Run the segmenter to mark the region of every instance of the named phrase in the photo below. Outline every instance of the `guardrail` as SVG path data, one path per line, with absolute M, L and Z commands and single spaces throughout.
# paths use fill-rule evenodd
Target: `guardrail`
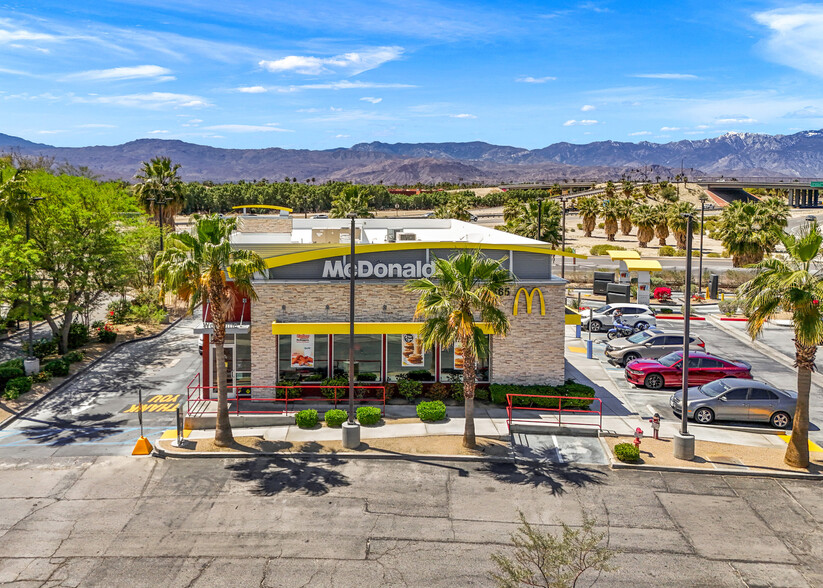
M 602 399 L 586 397 L 552 396 L 513 394 L 507 394 L 507 425 L 510 431 L 513 422 L 530 422 L 545 423 L 546 421 L 540 418 L 531 419 L 519 418 L 514 418 L 513 414 L 514 410 L 539 411 L 557 414 L 557 422 L 558 426 L 566 425 L 595 426 L 602 431 Z M 526 406 L 515 406 L 513 402 L 515 398 L 558 399 L 558 408 Z M 567 414 L 597 414 L 598 418 L 596 423 L 588 422 L 584 422 L 562 421 L 563 412 Z M 590 405 L 597 402 L 597 410 L 592 410 L 576 408 L 568 408 L 564 409 L 562 405 L 563 400 L 588 400 Z

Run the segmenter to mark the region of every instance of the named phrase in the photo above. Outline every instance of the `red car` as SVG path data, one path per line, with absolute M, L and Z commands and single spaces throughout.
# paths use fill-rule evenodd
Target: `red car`
M 657 390 L 666 387 L 676 387 L 682 385 L 682 351 L 675 351 L 658 359 L 642 358 L 627 363 L 625 374 L 627 381 L 638 386 Z M 690 386 L 700 385 L 724 378 L 740 378 L 751 379 L 751 365 L 746 362 L 738 360 L 732 361 L 726 360 L 704 352 L 690 352 L 688 361 L 689 365 L 688 380 Z

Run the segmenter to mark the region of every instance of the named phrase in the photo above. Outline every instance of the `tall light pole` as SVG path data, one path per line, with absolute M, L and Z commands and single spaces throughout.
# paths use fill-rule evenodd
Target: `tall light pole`
M 692 245 L 692 214 L 684 214 L 681 216 L 687 220 L 687 227 L 685 293 L 684 292 L 685 306 L 683 321 L 683 350 L 681 367 L 682 381 L 681 430 L 674 434 L 673 452 L 675 458 L 689 461 L 694 459 L 695 440 L 693 435 L 688 433 L 688 388 L 689 384 L 688 373 L 690 343 L 691 277 L 692 265 L 691 261 Z
M 355 247 L 355 225 L 356 213 L 351 212 L 346 215 L 351 219 L 350 232 L 350 261 L 349 265 L 350 281 L 350 295 L 349 318 L 350 325 L 349 334 L 349 374 L 349 387 L 348 420 L 342 426 L 342 443 L 344 448 L 351 449 L 357 448 L 360 444 L 360 426 L 355 422 L 354 399 L 354 343 L 355 321 L 355 288 L 356 270 Z
M 33 348 L 33 326 L 32 307 L 31 284 L 31 270 L 27 267 L 26 275 L 27 291 L 27 297 L 28 301 L 27 305 L 28 331 L 28 355 L 24 361 L 24 372 L 28 375 L 39 373 L 39 359 L 34 355 Z M 29 207 L 26 211 L 26 244 L 30 239 L 30 219 L 32 206 L 37 202 L 44 199 L 41 197 L 29 198 Z
M 561 249 L 564 254 L 561 257 L 561 278 L 565 278 L 565 252 L 566 246 L 565 247 L 566 231 L 566 206 L 567 198 L 563 197 L 561 198 L 562 208 L 562 238 Z
M 701 194 L 699 198 L 701 205 L 700 237 L 699 272 L 698 279 L 699 283 L 698 292 L 702 294 L 703 254 L 704 224 L 704 220 L 705 204 L 708 199 L 707 194 Z
M 538 197 L 537 201 L 538 205 L 538 226 L 536 239 L 541 241 L 542 229 L 542 208 L 543 198 Z

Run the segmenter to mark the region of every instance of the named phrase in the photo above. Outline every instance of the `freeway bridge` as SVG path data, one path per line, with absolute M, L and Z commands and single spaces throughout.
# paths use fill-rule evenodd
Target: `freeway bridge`
M 812 208 L 820 206 L 820 194 L 823 189 L 823 179 L 819 178 L 763 177 L 734 177 L 730 178 L 722 177 L 702 177 L 690 180 L 722 200 L 729 201 L 739 199 L 751 199 L 751 196 L 743 192 L 744 188 L 760 188 L 768 190 L 778 190 L 785 195 L 789 206 L 799 208 Z

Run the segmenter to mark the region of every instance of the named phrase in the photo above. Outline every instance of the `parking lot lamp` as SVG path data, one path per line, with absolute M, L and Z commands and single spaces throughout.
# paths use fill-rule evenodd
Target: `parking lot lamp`
M 700 237 L 699 269 L 698 280 L 699 282 L 698 291 L 702 293 L 703 246 L 704 232 L 704 220 L 705 204 L 709 197 L 705 194 L 701 194 L 699 198 L 701 205 Z
M 543 198 L 538 197 L 537 201 L 538 205 L 538 222 L 537 235 L 536 240 L 542 240 L 541 236 L 542 234 L 542 208 Z
M 360 444 L 360 427 L 355 421 L 354 398 L 354 381 L 355 377 L 354 364 L 355 301 L 356 260 L 355 255 L 355 225 L 356 213 L 351 212 L 346 215 L 351 219 L 350 232 L 350 250 L 349 271 L 350 275 L 349 338 L 349 349 L 348 374 L 349 384 L 348 419 L 342 426 L 342 443 L 344 448 L 349 449 L 357 448 Z
M 24 371 L 26 375 L 30 375 L 39 373 L 39 359 L 34 355 L 33 342 L 33 326 L 32 307 L 31 284 L 31 270 L 27 268 L 26 274 L 27 294 L 28 344 L 28 354 L 24 361 Z M 30 222 L 31 210 L 34 204 L 44 199 L 41 197 L 33 197 L 29 199 L 29 207 L 26 211 L 26 219 L 25 238 L 27 244 L 30 238 Z
M 566 235 L 566 203 L 569 198 L 563 197 L 561 198 L 562 208 L 562 237 L 561 250 L 564 254 L 566 249 L 565 243 Z M 561 278 L 565 278 L 565 254 L 561 258 Z
M 684 301 L 683 334 L 683 350 L 681 366 L 682 380 L 681 429 L 674 436 L 673 449 L 675 458 L 689 461 L 694 459 L 695 440 L 693 435 L 688 433 L 688 388 L 689 384 L 688 373 L 690 342 L 691 288 L 692 254 L 692 227 L 693 219 L 692 214 L 685 214 L 681 216 L 687 220 L 686 233 L 686 267 Z

